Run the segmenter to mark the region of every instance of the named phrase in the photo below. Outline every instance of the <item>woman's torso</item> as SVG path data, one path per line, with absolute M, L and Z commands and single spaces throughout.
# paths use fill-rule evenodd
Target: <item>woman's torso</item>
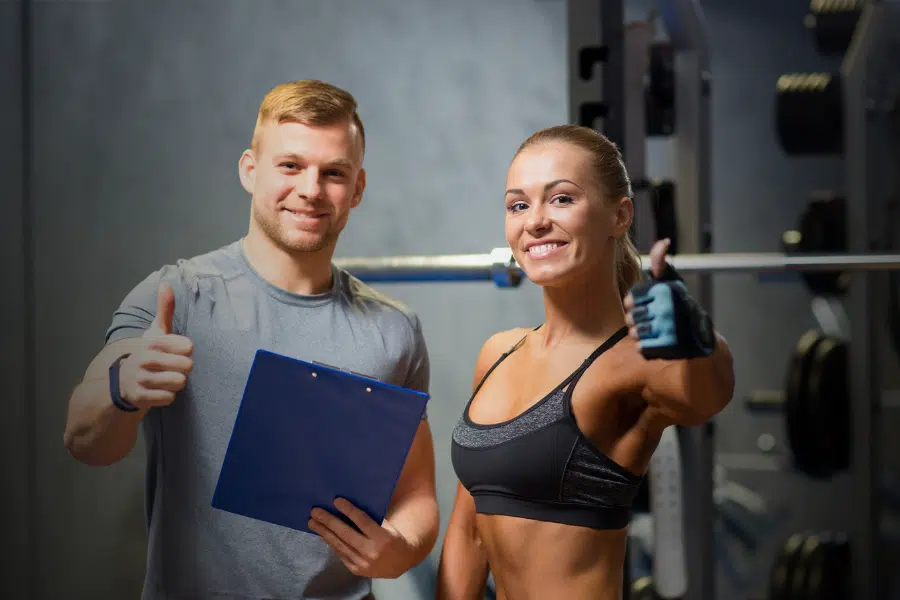
M 500 596 L 510 598 L 618 598 L 622 587 L 622 573 L 630 508 L 662 430 L 659 416 L 642 401 L 642 362 L 635 343 L 624 335 L 624 328 L 603 342 L 544 349 L 537 342 L 541 333 L 516 330 L 502 334 L 508 351 L 495 359 L 478 385 L 454 433 L 452 456 L 459 479 L 471 491 L 478 507 L 477 526 Z

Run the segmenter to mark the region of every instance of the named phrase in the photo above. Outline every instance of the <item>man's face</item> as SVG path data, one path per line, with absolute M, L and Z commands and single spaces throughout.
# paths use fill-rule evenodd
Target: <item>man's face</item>
M 252 196 L 251 218 L 272 242 L 291 253 L 303 252 L 332 251 L 352 209 L 359 204 L 365 184 L 361 145 L 357 132 L 347 121 L 318 127 L 294 122 L 278 123 L 269 121 L 258 130 L 256 149 L 245 152 L 240 161 L 240 177 L 245 188 Z

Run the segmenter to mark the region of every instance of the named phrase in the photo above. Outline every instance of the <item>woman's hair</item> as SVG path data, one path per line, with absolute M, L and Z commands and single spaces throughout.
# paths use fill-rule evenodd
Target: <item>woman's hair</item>
M 593 129 L 581 126 L 567 124 L 544 129 L 535 133 L 522 143 L 516 153 L 516 157 L 526 148 L 546 142 L 565 142 L 573 144 L 587 152 L 591 160 L 595 182 L 608 201 L 615 201 L 624 197 L 633 198 L 631 183 L 620 152 L 616 145 L 605 136 Z M 623 298 L 633 286 L 641 280 L 642 274 L 640 255 L 633 242 L 630 233 L 627 232 L 616 240 L 615 255 L 616 281 L 619 293 Z

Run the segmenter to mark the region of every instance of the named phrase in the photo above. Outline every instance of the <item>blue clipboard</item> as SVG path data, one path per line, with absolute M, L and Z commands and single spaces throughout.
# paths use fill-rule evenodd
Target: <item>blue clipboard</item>
M 312 507 L 322 507 L 356 528 L 332 503 L 338 497 L 345 498 L 364 511 L 377 523 L 382 523 L 404 463 L 424 414 L 429 394 L 404 388 L 330 366 L 297 359 L 258 349 L 253 362 L 212 499 L 212 506 L 221 510 L 317 535 L 308 528 Z

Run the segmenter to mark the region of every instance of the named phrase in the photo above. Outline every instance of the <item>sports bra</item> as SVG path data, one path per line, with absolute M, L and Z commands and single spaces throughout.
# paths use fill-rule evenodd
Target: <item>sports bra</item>
M 644 478 L 629 471 L 601 452 L 580 430 L 573 415 L 571 401 L 574 386 L 590 364 L 625 336 L 628 327 L 623 327 L 601 345 L 570 375 L 545 397 L 516 417 L 497 424 L 477 424 L 470 420 L 469 411 L 472 402 L 491 372 L 524 342 L 524 338 L 500 356 L 483 377 L 470 398 L 452 434 L 451 460 L 458 479 L 474 498 L 477 513 L 503 515 L 601 529 L 621 529 L 630 523 L 632 505 Z

